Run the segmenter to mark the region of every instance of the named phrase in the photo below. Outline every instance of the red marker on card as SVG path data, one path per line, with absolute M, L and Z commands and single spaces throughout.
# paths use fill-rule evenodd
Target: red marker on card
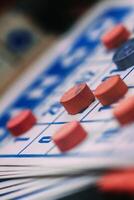
M 65 152 L 72 149 L 82 142 L 87 137 L 87 133 L 86 132 L 79 122 L 75 121 L 74 121 L 67 123 L 64 125 L 54 134 L 53 139 L 54 142 L 60 150 L 61 152 Z
M 33 126 L 36 122 L 36 118 L 35 117 L 31 111 L 32 110 L 24 110 L 21 112 L 16 116 L 12 118 L 8 121 L 6 126 L 8 130 L 13 134 L 11 135 L 18 136 L 24 133 L 33 127 Z
M 83 84 L 79 84 L 73 87 L 64 94 L 61 99 L 60 102 L 62 104 L 69 114 L 76 114 L 82 111 L 90 105 L 95 99 L 95 98 L 92 92 L 89 87 L 88 87 L 86 83 L 81 83 Z

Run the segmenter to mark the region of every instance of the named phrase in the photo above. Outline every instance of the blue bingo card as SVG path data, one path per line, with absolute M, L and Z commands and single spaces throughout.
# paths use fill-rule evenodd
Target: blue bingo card
M 9 89 L 1 99 L 0 104 L 0 157 L 0 166 L 7 165 L 13 166 L 16 165 L 31 165 L 35 166 L 46 167 L 46 173 L 51 174 L 54 169 L 57 170 L 70 170 L 85 169 L 118 166 L 134 164 L 134 156 L 132 155 L 133 141 L 133 125 L 127 127 L 122 129 L 112 114 L 113 108 L 120 102 L 117 102 L 111 106 L 103 106 L 96 100 L 85 110 L 81 113 L 74 115 L 69 115 L 59 102 L 61 97 L 65 91 L 76 84 L 84 82 L 93 90 L 103 81 L 108 77 L 118 74 L 124 81 L 127 85 L 129 89 L 128 93 L 122 98 L 133 95 L 134 89 L 134 66 L 124 70 L 119 70 L 112 60 L 115 50 L 108 51 L 100 41 L 102 35 L 118 23 L 123 23 L 133 35 L 134 23 L 134 1 L 118 1 L 106 1 L 91 9 L 76 25 L 70 32 L 60 39 L 55 46 L 50 49 L 47 53 L 41 55 L 40 57 Z M 55 132 L 64 124 L 73 120 L 78 120 L 88 133 L 88 137 L 81 145 L 66 153 L 61 153 L 53 142 L 52 137 Z M 37 118 L 37 122 L 34 127 L 21 136 L 15 138 L 5 129 L 7 121 L 25 108 L 31 109 Z M 127 139 L 123 139 L 127 136 Z

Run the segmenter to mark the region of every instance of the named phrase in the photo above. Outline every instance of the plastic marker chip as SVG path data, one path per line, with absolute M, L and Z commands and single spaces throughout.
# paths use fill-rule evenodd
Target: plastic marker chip
M 60 102 L 65 108 L 69 114 L 76 114 L 82 111 L 90 105 L 95 99 L 95 98 L 92 92 L 89 87 L 88 87 L 86 83 L 81 83 L 83 84 L 79 84 L 73 87 L 64 94 L 61 99 Z
M 130 33 L 127 29 L 123 24 L 119 24 L 115 26 L 112 30 L 108 32 L 104 35 L 103 34 L 102 40 L 101 38 L 103 44 L 104 44 L 107 49 L 112 49 L 117 47 L 124 42 L 127 41 L 130 35 Z
M 98 99 L 102 105 L 109 105 L 117 101 L 122 97 L 123 97 L 128 90 L 128 88 L 124 81 L 121 79 L 119 75 L 115 75 L 117 76 L 113 76 L 107 79 L 98 86 L 94 92 L 94 94 Z
M 32 112 L 30 111 L 32 110 L 23 110 L 23 111 L 18 114 L 18 115 L 13 118 L 9 120 L 6 126 L 8 130 L 13 134 L 11 135 L 18 136 L 22 134 L 32 128 L 32 126 L 36 123 L 36 119 Z
M 129 97 L 124 100 L 123 99 L 121 103 L 120 101 L 120 104 L 114 109 L 113 113 L 115 117 L 119 122 L 122 125 L 124 125 L 134 122 L 134 96 L 130 97 Z
M 100 190 L 104 192 L 119 193 L 134 194 L 134 170 L 129 170 L 131 171 L 127 170 L 125 171 L 121 170 L 123 171 L 112 172 L 103 176 L 98 182 L 97 185 L 98 185 Z
M 134 65 L 134 39 L 130 39 L 119 48 L 118 48 L 113 57 L 113 61 L 117 66 L 120 70 L 124 70 Z
M 71 121 L 73 122 L 70 122 L 61 127 L 61 129 L 55 133 L 55 136 L 54 134 L 53 139 L 56 145 L 57 145 L 61 152 L 65 152 L 72 149 L 79 144 L 86 138 L 87 134 L 86 132 L 80 124 L 80 123 L 76 121 Z
M 7 36 L 7 45 L 10 50 L 17 53 L 27 50 L 29 48 L 33 41 L 33 36 L 31 32 L 29 30 L 25 29 L 15 29 L 10 32 L 9 33 Z

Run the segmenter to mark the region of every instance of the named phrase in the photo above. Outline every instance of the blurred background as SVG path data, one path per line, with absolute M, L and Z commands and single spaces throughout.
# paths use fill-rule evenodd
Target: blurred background
M 97 1 L 93 0 L 38 0 L 0 0 L 0 81 L 0 94 L 6 91 L 8 85 L 12 84 L 16 77 L 18 77 L 31 63 L 35 61 L 40 54 L 48 49 L 57 39 L 59 37 L 67 31 L 84 12 L 91 7 L 93 3 Z

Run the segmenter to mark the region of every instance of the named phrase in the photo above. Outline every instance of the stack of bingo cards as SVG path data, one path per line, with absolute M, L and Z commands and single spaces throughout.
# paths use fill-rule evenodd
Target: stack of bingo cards
M 1 143 L 0 152 L 0 176 L 1 182 L 0 199 L 40 199 L 51 200 L 60 199 L 71 194 L 77 193 L 85 189 L 95 187 L 99 194 L 116 195 L 127 195 L 134 198 L 134 156 L 133 152 L 134 148 L 134 56 L 134 41 L 133 37 L 134 23 L 134 1 L 117 0 L 119 1 L 107 1 L 101 2 L 89 11 L 77 24 L 74 28 L 54 45 L 47 53 L 43 54 L 30 67 L 3 96 L 0 103 L 0 139 Z

